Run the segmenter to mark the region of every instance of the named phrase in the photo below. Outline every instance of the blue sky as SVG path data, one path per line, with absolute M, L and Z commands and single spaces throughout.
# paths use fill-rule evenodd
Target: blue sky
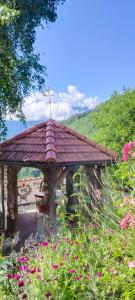
M 77 0 L 68 0 L 64 4 L 58 11 L 58 18 L 56 22 L 49 25 L 48 30 L 44 31 L 40 29 L 37 32 L 36 49 L 41 53 L 45 52 L 45 56 L 41 55 L 41 62 L 47 65 L 48 82 L 52 88 L 58 91 L 65 91 L 69 84 L 73 84 L 81 91 L 88 95 L 97 96 L 101 99 L 107 99 L 114 90 L 121 90 L 123 86 L 128 86 L 133 87 L 135 83 L 134 81 L 135 75 L 135 1 L 133 0 Z
M 68 117 L 75 112 L 74 108 L 77 107 L 82 111 L 86 109 L 94 108 L 99 102 L 107 100 L 114 90 L 121 91 L 123 87 L 129 87 L 133 88 L 135 85 L 135 0 L 129 0 L 66 0 L 64 4 L 58 8 L 58 17 L 55 23 L 48 24 L 44 30 L 40 28 L 37 29 L 37 37 L 35 45 L 35 49 L 41 54 L 41 63 L 47 67 L 47 72 L 48 76 L 46 81 L 53 91 L 54 99 L 53 110 L 54 118 L 60 120 Z M 33 94 L 27 99 L 24 109 L 28 120 L 37 122 L 42 119 L 49 117 L 49 108 L 42 94 Z M 10 121 L 10 131 L 12 136 L 12 125 Z M 21 130 L 17 125 L 17 131 Z

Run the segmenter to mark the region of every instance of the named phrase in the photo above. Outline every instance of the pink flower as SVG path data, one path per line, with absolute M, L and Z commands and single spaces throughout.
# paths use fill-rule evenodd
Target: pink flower
M 37 270 L 35 266 L 34 268 L 29 271 L 32 273 L 32 274 L 36 272 Z
M 58 267 L 58 265 L 54 264 L 53 267 L 53 269 L 57 269 Z
M 14 277 L 14 275 L 12 274 L 7 274 L 7 278 L 9 279 L 13 279 Z
M 122 150 L 123 155 L 122 158 L 123 161 L 127 161 L 128 160 L 128 156 L 133 146 L 135 146 L 135 142 L 130 142 L 126 144 L 125 144 Z
M 18 280 L 21 278 L 21 275 L 19 274 L 15 274 L 14 277 L 17 281 Z
M 75 269 L 71 269 L 70 272 L 72 274 L 73 274 L 77 271 Z
M 22 280 L 20 281 L 18 281 L 18 285 L 19 287 L 23 287 L 24 285 L 24 281 Z
M 100 189 L 96 189 L 95 191 L 95 195 L 98 200 L 100 200 L 101 196 L 101 190 Z
M 26 266 L 20 266 L 18 267 L 19 271 L 23 271 L 28 270 L 28 265 L 24 265 Z
M 77 261 L 78 260 L 78 256 L 74 256 L 74 260 Z
M 91 276 L 87 276 L 86 280 L 87 278 L 87 280 L 91 280 Z
M 29 257 L 27 256 L 22 257 L 18 258 L 18 262 L 25 263 L 29 260 Z
M 100 278 L 102 277 L 102 273 L 100 272 L 99 271 L 97 275 L 99 279 Z
M 78 277 L 75 277 L 74 279 L 75 281 L 79 281 L 80 279 L 79 275 Z
M 128 225 L 129 225 L 133 226 L 134 222 L 134 218 L 132 214 L 133 213 L 128 212 L 130 213 L 127 213 L 127 214 L 122 220 L 120 223 L 120 228 L 122 229 L 126 229 Z
M 43 242 L 40 244 L 44 247 L 46 247 L 50 244 L 47 242 Z
M 135 261 L 129 261 L 128 263 L 128 267 L 131 268 L 135 268 Z

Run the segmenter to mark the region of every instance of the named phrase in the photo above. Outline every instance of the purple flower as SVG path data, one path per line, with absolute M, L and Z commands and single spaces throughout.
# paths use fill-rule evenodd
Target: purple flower
M 35 266 L 34 268 L 29 271 L 32 273 L 32 274 L 36 272 L 37 270 Z
M 15 274 L 14 277 L 17 281 L 18 280 L 21 278 L 21 275 L 19 274 Z
M 22 263 L 26 263 L 29 259 L 29 257 L 27 256 L 22 257 L 18 258 L 18 262 Z
M 52 295 L 50 294 L 52 293 L 48 292 L 45 294 L 46 298 L 48 298 Z
M 50 244 L 47 242 L 43 242 L 40 244 L 44 247 L 46 247 Z
M 78 260 L 78 256 L 74 256 L 74 260 L 77 261 Z
M 71 269 L 70 272 L 72 274 L 73 274 L 77 271 L 75 269 Z
M 20 266 L 18 267 L 19 271 L 23 271 L 28 270 L 28 265 L 24 265 L 26 266 Z
M 14 277 L 14 275 L 12 274 L 7 274 L 7 278 L 9 279 L 13 279 Z
M 100 272 L 99 271 L 97 275 L 99 279 L 100 278 L 102 277 L 102 273 Z
M 57 269 L 58 267 L 58 265 L 54 264 L 53 267 L 53 269 Z
M 18 285 L 19 287 L 23 287 L 24 285 L 24 281 L 22 280 L 20 281 L 18 281 Z

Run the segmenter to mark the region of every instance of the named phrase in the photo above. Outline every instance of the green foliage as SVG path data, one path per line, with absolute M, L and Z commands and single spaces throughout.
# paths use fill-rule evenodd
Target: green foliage
M 85 136 L 94 140 L 98 143 L 103 145 L 121 154 L 121 150 L 124 144 L 135 139 L 135 90 L 126 90 L 121 94 L 115 93 L 111 96 L 109 100 L 104 103 L 99 104 L 93 111 L 85 113 L 84 115 L 80 115 L 73 117 L 67 121 L 66 120 L 67 125 Z
M 2 299 L 14 299 L 18 300 L 24 295 L 29 299 L 44 299 L 51 298 L 57 300 L 81 299 L 90 300 L 95 300 L 99 299 L 104 300 L 112 299 L 129 300 L 134 300 L 135 296 L 134 277 L 135 279 L 135 255 L 134 251 L 135 237 L 135 233 L 134 229 L 135 223 L 135 199 L 132 194 L 127 194 L 123 197 L 121 191 L 116 189 L 116 186 L 109 172 L 105 171 L 103 175 L 103 184 L 100 196 L 100 210 L 94 212 L 89 216 L 94 217 L 95 222 L 87 220 L 82 217 L 82 211 L 78 211 L 78 216 L 79 220 L 77 228 L 70 230 L 65 222 L 64 206 L 59 209 L 59 215 L 58 222 L 61 226 L 58 231 L 56 239 L 42 243 L 31 241 L 27 242 L 24 252 L 25 256 L 22 260 L 22 262 L 18 262 L 19 254 L 11 256 L 8 270 L 2 261 L 2 277 L 0 295 L 2 295 Z M 82 169 L 79 171 L 80 181 L 79 186 L 76 181 L 77 172 L 74 176 L 75 186 L 76 192 L 81 199 L 82 208 L 85 201 L 88 206 L 88 194 L 86 193 L 87 187 L 86 177 Z M 129 212 L 132 217 L 132 222 L 128 220 L 124 229 L 121 227 L 121 221 Z M 126 177 L 130 176 L 131 161 L 127 162 L 129 169 L 128 173 Z M 26 266 L 26 270 L 18 270 L 19 266 Z M 21 275 L 19 279 L 15 279 L 15 274 Z M 134 188 L 134 182 L 132 181 L 131 185 L 132 191 Z M 7 280 L 6 274 L 13 278 Z M 82 200 L 82 195 L 84 195 L 84 201 Z
M 32 1 L 30 0 L 0 0 L 0 136 L 5 136 L 6 132 L 5 123 L 5 118 L 8 113 L 14 114 L 19 118 L 24 119 L 22 112 L 22 106 L 24 97 L 32 90 L 36 89 L 41 90 L 45 82 L 45 74 L 46 68 L 40 65 L 39 60 L 40 59 L 39 54 L 34 52 L 34 44 L 36 37 L 36 28 L 41 25 L 43 21 L 50 22 L 48 21 L 54 22 L 57 16 L 56 12 L 58 4 L 64 0 Z
M 98 105 L 95 111 L 92 116 L 92 119 L 97 130 L 93 137 L 97 142 L 103 144 L 108 147 L 117 152 L 120 152 L 124 144 L 135 139 L 135 90 L 125 90 L 122 94 L 114 93 L 110 99 L 104 103 Z
M 78 132 L 83 135 L 90 138 L 93 134 L 95 130 L 93 125 L 92 118 L 92 111 L 89 111 L 89 112 L 76 115 L 75 116 L 71 118 L 66 121 L 67 126 Z
M 18 175 L 18 179 L 25 179 L 37 177 L 42 176 L 42 174 L 39 169 L 32 168 L 26 167 L 24 168 L 23 168 L 19 171 Z

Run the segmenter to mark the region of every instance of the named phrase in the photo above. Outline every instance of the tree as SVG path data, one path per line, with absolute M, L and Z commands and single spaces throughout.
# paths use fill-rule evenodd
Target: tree
M 54 22 L 57 17 L 57 7 L 60 2 L 63 4 L 64 0 L 14 0 L 0 0 L 0 135 L 3 136 L 6 134 L 5 118 L 8 113 L 14 114 L 24 120 L 24 117 L 22 111 L 23 100 L 30 90 L 39 89 L 41 91 L 45 83 L 45 78 L 46 68 L 39 63 L 39 54 L 34 52 L 34 44 L 36 37 L 36 28 L 41 25 L 43 21 L 47 22 Z
M 94 123 L 96 131 L 92 138 L 93 138 L 99 143 L 103 144 L 108 147 L 116 151 L 121 153 L 123 145 L 135 139 L 135 90 L 124 90 L 123 94 L 119 94 L 115 92 L 109 100 L 97 106 L 94 113 L 92 115 L 92 119 Z

